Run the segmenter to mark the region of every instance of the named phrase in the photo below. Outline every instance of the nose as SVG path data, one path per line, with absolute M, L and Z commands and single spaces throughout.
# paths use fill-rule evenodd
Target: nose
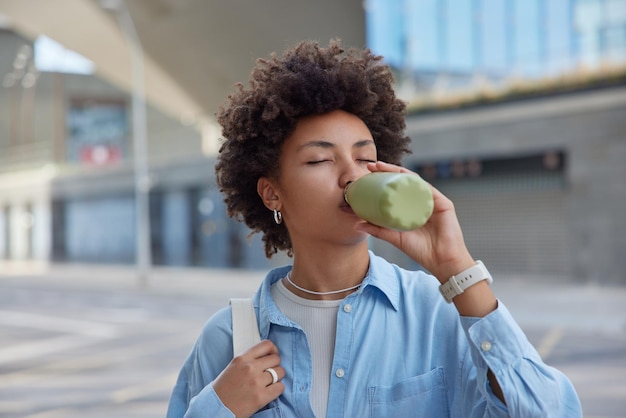
M 347 165 L 339 180 L 339 187 L 343 188 L 368 172 L 364 167 L 360 166 L 356 162 L 352 162 L 348 165 Z

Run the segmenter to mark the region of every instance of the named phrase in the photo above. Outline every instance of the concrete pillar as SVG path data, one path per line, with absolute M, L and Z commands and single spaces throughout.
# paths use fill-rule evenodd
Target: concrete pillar
M 51 208 L 50 199 L 46 198 L 38 201 L 33 204 L 32 214 L 33 216 L 33 228 L 32 232 L 33 242 L 32 241 L 33 249 L 32 253 L 34 259 L 38 261 L 46 261 L 50 259 L 51 239 L 51 233 L 52 229 L 51 220 Z
M 9 225 L 10 231 L 10 240 L 9 244 L 10 248 L 11 259 L 16 260 L 25 260 L 30 258 L 32 241 L 31 236 L 33 221 L 32 215 L 28 210 L 25 204 L 21 202 L 14 202 L 10 207 Z
M 5 204 L 0 202 L 0 260 L 8 258 L 9 252 L 8 244 L 7 240 L 8 236 L 8 224 L 7 213 Z

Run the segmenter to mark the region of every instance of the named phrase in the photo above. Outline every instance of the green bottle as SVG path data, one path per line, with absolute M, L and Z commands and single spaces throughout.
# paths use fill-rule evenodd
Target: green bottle
M 344 192 L 344 198 L 358 216 L 371 223 L 380 226 L 403 231 L 413 230 L 420 227 L 426 223 L 432 214 L 434 205 L 432 194 L 429 184 L 416 175 L 408 173 L 374 172 L 361 177 L 347 185 Z

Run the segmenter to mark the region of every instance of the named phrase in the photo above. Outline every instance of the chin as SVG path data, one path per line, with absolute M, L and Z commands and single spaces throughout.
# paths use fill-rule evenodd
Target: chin
M 355 245 L 361 244 L 365 241 L 367 241 L 370 235 L 370 234 L 367 233 L 362 231 L 353 230 L 351 235 L 349 239 L 348 240 L 348 244 Z

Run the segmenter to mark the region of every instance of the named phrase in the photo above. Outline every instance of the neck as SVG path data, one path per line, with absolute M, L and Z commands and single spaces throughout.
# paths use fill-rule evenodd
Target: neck
M 336 249 L 332 251 L 320 252 L 318 246 L 315 250 L 298 251 L 294 247 L 294 266 L 290 274 L 290 278 L 294 285 L 285 280 L 285 286 L 295 294 L 307 299 L 330 300 L 342 299 L 355 290 L 363 280 L 369 267 L 369 256 L 366 245 L 357 250 L 352 246 L 348 252 L 344 249 Z
M 290 285 L 296 289 L 309 295 L 320 296 L 327 296 L 343 294 L 345 293 L 354 291 L 360 287 L 361 283 L 346 288 L 335 290 L 319 292 L 321 291 L 314 291 L 306 289 L 296 284 L 291 278 L 291 271 L 284 277 Z

